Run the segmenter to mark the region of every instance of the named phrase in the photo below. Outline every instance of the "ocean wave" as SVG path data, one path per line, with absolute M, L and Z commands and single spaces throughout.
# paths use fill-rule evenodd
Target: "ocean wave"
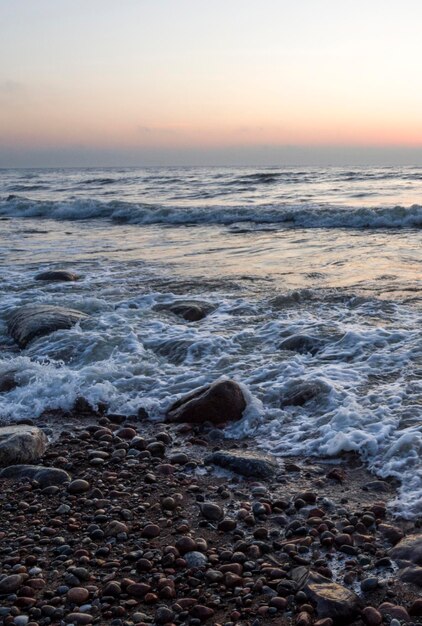
M 422 228 L 422 205 L 381 207 L 343 207 L 313 204 L 272 204 L 228 206 L 220 205 L 198 206 L 172 206 L 116 201 L 109 202 L 92 199 L 79 199 L 64 201 L 54 201 L 34 200 L 15 195 L 11 195 L 0 201 L 0 216 L 38 218 L 75 221 L 80 220 L 103 219 L 112 222 L 145 225 L 161 224 L 174 225 L 204 225 L 211 224 L 232 225 L 238 223 L 263 224 L 278 224 L 285 228 L 322 228 L 326 229 L 347 228 L 355 229 Z

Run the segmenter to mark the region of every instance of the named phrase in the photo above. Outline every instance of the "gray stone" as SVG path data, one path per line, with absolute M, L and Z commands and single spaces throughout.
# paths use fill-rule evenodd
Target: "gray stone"
M 38 460 L 44 453 L 47 447 L 48 439 L 42 430 L 34 426 L 24 425 L 15 425 L 13 426 L 0 427 L 0 466 L 10 465 L 16 463 L 26 463 Z
M 200 552 L 196 551 L 186 552 L 183 558 L 184 558 L 189 568 L 201 568 L 206 566 L 208 562 L 208 558 Z
M 206 457 L 204 461 L 207 464 L 213 464 L 223 468 L 228 469 L 239 474 L 247 477 L 266 478 L 271 478 L 276 473 L 278 466 L 274 456 L 249 452 L 225 451 L 217 451 Z
M 17 481 L 26 478 L 37 481 L 41 488 L 47 487 L 53 485 L 60 485 L 64 483 L 69 482 L 71 478 L 69 474 L 63 470 L 57 468 L 53 468 L 41 466 L 23 465 L 13 465 L 0 470 L 0 478 L 16 480 Z
M 3 577 L 0 581 L 0 595 L 4 595 L 14 593 L 23 583 L 23 577 L 19 574 L 13 574 L 8 576 Z
M 88 318 L 86 314 L 72 309 L 55 306 L 45 305 L 35 305 L 29 304 L 21 307 L 14 312 L 10 317 L 8 323 L 8 332 L 21 348 L 25 348 L 30 342 L 39 337 L 44 336 L 61 329 L 68 329 L 78 322 Z

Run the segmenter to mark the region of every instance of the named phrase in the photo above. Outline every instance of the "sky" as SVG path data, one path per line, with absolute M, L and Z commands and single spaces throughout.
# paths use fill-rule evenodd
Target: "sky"
M 413 0 L 197 0 L 0 0 L 0 167 L 186 164 L 222 165 L 363 164 L 422 164 L 422 37 L 422 1 Z

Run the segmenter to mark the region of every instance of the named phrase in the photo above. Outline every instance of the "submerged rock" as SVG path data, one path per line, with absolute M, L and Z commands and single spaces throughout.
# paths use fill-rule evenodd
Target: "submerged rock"
M 323 342 L 318 338 L 306 335 L 293 335 L 285 339 L 279 344 L 278 349 L 285 350 L 297 352 L 301 354 L 309 353 L 313 355 L 317 353 L 323 346 Z
M 217 451 L 205 458 L 205 464 L 213 464 L 223 468 L 228 469 L 241 475 L 246 477 L 271 478 L 277 470 L 278 466 L 275 457 L 268 455 L 262 455 L 250 452 Z
M 357 615 L 360 609 L 360 601 L 358 596 L 354 592 L 339 584 L 313 571 L 308 571 L 306 567 L 298 567 L 293 570 L 292 577 L 299 585 L 303 590 L 310 601 L 315 605 L 318 618 L 331 618 L 334 624 L 342 625 L 351 622 Z
M 76 281 L 80 277 L 73 273 L 66 270 L 50 270 L 52 271 L 47 271 L 40 273 L 35 276 L 35 280 L 42 281 Z
M 3 466 L 18 463 L 25 463 L 38 460 L 44 453 L 47 447 L 48 441 L 44 432 L 35 426 L 23 425 L 0 427 L 0 465 Z
M 8 329 L 9 333 L 21 348 L 25 348 L 27 344 L 39 337 L 47 335 L 59 329 L 68 329 L 81 320 L 88 318 L 88 315 L 79 311 L 62 307 L 46 305 L 35 305 L 29 304 L 21 307 L 14 312 L 11 316 L 8 323 Z
M 241 419 L 243 412 L 246 407 L 246 402 L 242 391 L 238 383 L 231 380 L 226 380 L 217 382 L 205 387 L 196 390 L 184 397 L 174 403 L 167 412 L 166 416 L 168 421 L 175 422 L 183 422 L 196 423 L 211 422 L 215 424 L 220 424 L 229 421 L 237 421 Z
M 0 478 L 4 478 L 16 480 L 21 480 L 22 478 L 26 478 L 37 481 L 42 488 L 54 485 L 60 485 L 64 483 L 69 482 L 71 478 L 69 474 L 63 470 L 56 468 L 52 468 L 43 466 L 29 465 L 13 465 L 0 470 Z
M 170 304 L 160 304 L 155 306 L 153 310 L 160 311 L 168 311 L 190 322 L 199 321 L 208 315 L 211 311 L 213 307 L 208 302 L 190 301 L 178 301 Z
M 283 394 L 280 403 L 281 407 L 286 406 L 301 406 L 322 394 L 327 393 L 328 389 L 326 385 L 318 381 L 306 381 L 298 380 L 293 382 Z
M 15 376 L 17 372 L 15 371 L 8 371 L 0 374 L 0 393 L 5 393 L 12 390 L 18 386 Z
M 417 565 L 422 565 L 422 534 L 413 534 L 405 537 L 396 545 L 390 550 L 389 554 L 392 559 L 398 561 L 408 561 Z

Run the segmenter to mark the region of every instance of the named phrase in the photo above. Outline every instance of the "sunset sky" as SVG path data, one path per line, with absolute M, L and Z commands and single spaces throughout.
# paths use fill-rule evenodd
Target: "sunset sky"
M 403 163 L 422 164 L 422 2 L 418 0 L 353 0 L 201 0 L 0 0 L 0 166 L 190 164 Z

